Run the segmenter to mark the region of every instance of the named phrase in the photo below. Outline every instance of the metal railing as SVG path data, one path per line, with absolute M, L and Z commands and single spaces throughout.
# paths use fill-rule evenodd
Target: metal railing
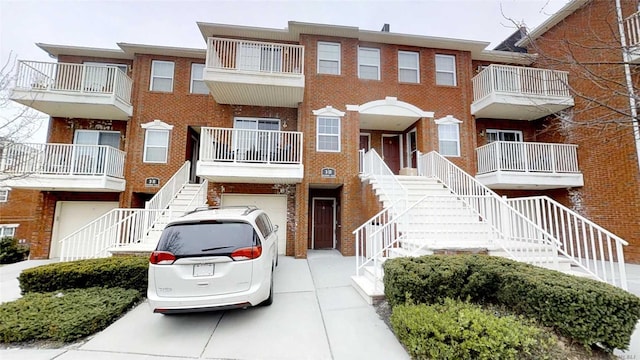
M 110 65 L 92 65 L 30 61 L 20 60 L 18 64 L 18 69 L 16 79 L 16 89 L 47 92 L 58 92 L 99 95 L 111 95 L 131 106 L 132 79 L 116 66 Z
M 304 46 L 300 45 L 285 44 L 210 37 L 207 41 L 208 45 L 207 49 L 206 66 L 215 69 L 249 71 L 254 72 L 299 75 L 304 75 Z
M 628 46 L 637 46 L 640 42 L 640 12 L 636 12 L 624 20 L 624 26 L 628 43 Z
M 482 99 L 492 93 L 503 93 L 515 95 L 540 96 L 549 97 L 570 97 L 568 82 L 568 73 L 563 71 L 503 65 L 491 64 L 472 79 L 474 96 L 474 102 Z
M 145 209 L 152 210 L 165 209 L 168 205 L 175 197 L 178 192 L 182 189 L 183 185 L 189 183 L 190 175 L 190 161 L 185 161 L 185 162 L 153 197 L 145 203 Z
M 118 149 L 105 145 L 52 144 L 42 144 L 36 143 L 20 144 L 14 143 L 9 145 L 4 149 L 0 163 L 0 168 L 4 174 L 27 175 L 71 175 L 106 176 L 118 178 L 124 178 L 124 163 L 126 153 Z
M 392 204 L 395 214 L 403 212 L 408 206 L 408 194 L 407 190 L 400 182 L 395 175 L 374 149 L 370 149 L 366 154 L 362 151 L 359 153 L 362 166 L 361 175 L 373 181 L 374 185 L 380 188 L 382 193 Z
M 627 282 L 623 249 L 628 243 L 621 238 L 547 196 L 537 196 L 533 197 L 507 199 L 508 203 L 529 219 L 540 225 L 562 243 L 562 247 L 568 254 L 591 272 L 604 281 L 627 290 Z
M 505 171 L 528 172 L 557 173 L 579 173 L 577 154 L 578 145 L 524 142 L 495 141 L 476 149 L 478 164 L 478 174 L 482 174 L 501 170 Z
M 199 156 L 199 161 L 230 162 L 293 164 L 298 165 L 302 164 L 303 144 L 302 132 L 265 130 L 248 130 L 232 128 L 218 128 L 202 127 L 201 132 L 201 144 Z

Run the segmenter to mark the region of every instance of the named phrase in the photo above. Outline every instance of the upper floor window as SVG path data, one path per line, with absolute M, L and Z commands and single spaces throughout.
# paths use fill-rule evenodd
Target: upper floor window
M 380 49 L 374 48 L 358 47 L 358 74 L 359 78 L 364 79 L 380 80 Z
M 155 120 L 152 122 L 140 125 L 145 129 L 144 152 L 143 161 L 147 163 L 166 163 L 168 158 L 168 154 L 169 136 L 173 126 L 165 123 L 159 120 Z
M 152 63 L 151 75 L 150 88 L 151 91 L 168 92 L 172 92 L 173 88 L 174 66 L 175 66 L 174 62 L 169 61 L 165 61 L 153 60 Z
M 408 83 L 419 83 L 419 53 L 415 52 L 403 51 L 398 51 L 398 81 Z
M 9 189 L 0 189 L 0 203 L 6 202 L 8 201 L 9 193 Z
M 317 116 L 316 129 L 316 151 L 323 152 L 341 152 L 341 118 L 345 113 L 336 109 L 331 106 L 327 106 L 317 110 L 313 110 L 313 114 Z
M 107 145 L 117 149 L 121 148 L 120 147 L 120 132 L 116 131 L 85 130 L 76 130 L 74 137 L 74 144 L 83 145 Z
M 455 56 L 449 55 L 442 55 L 438 54 L 435 56 L 436 70 L 436 85 L 443 85 L 456 86 L 456 60 Z
M 521 142 L 523 141 L 522 132 L 517 130 L 507 130 L 487 129 L 486 131 L 487 141 L 488 143 L 496 141 L 506 141 Z
M 450 115 L 435 121 L 438 126 L 439 153 L 444 156 L 453 156 L 457 157 L 460 156 L 460 141 L 459 124 L 463 122 Z
M 208 89 L 203 80 L 204 64 L 193 63 L 191 67 L 191 75 L 190 92 L 196 94 L 207 94 L 209 93 Z
M 324 42 L 318 42 L 318 57 L 317 72 L 323 74 L 330 74 L 339 75 L 341 70 L 341 47 L 340 43 Z

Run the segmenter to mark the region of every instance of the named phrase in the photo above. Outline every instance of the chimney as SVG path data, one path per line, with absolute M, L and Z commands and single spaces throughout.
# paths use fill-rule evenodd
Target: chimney
M 390 32 L 390 25 L 387 23 L 385 23 L 382 28 L 381 31 L 384 32 Z

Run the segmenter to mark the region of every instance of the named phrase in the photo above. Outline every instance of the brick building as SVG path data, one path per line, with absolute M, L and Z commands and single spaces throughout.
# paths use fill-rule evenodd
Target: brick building
M 579 139 L 542 132 L 557 112 L 581 106 L 566 84 L 574 81 L 572 74 L 546 64 L 527 53 L 486 49 L 489 43 L 364 30 L 353 27 L 290 22 L 285 30 L 198 23 L 207 47 L 199 49 L 120 43 L 117 50 L 43 44 L 37 45 L 59 61 L 55 63 L 21 61 L 12 99 L 51 115 L 47 144 L 17 146 L 10 152 L 5 150 L 5 169 L 30 176 L 8 180 L 9 200 L 0 206 L 1 224 L 19 224 L 14 233 L 31 244 L 31 258 L 57 257 L 82 243 L 96 254 L 120 243 L 135 228 L 144 228 L 135 242 L 142 244 L 155 225 L 149 218 L 158 219 L 176 204 L 160 199 L 159 190 L 191 182 L 204 197 L 192 197 L 188 204 L 230 205 L 254 204 L 267 209 L 280 231 L 280 253 L 304 258 L 308 249 L 335 248 L 350 256 L 357 251 L 355 231 L 383 208 L 371 182 L 363 181 L 364 153 L 373 148 L 393 174 L 414 175 L 421 166 L 419 155 L 435 151 L 499 194 L 511 197 L 545 195 L 591 218 L 631 243 L 626 250 L 630 261 L 640 261 L 640 224 L 631 220 L 640 207 L 640 184 L 637 157 L 631 145 L 624 145 L 624 154 L 602 158 L 608 152 L 602 144 L 599 157 Z M 74 232 L 97 219 L 121 226 L 74 237 Z M 27 202 L 17 195 L 23 192 L 33 199 L 23 218 L 13 220 L 4 216 Z M 625 185 L 605 184 L 603 177 L 625 178 Z M 601 165 L 616 158 L 616 171 L 605 171 Z

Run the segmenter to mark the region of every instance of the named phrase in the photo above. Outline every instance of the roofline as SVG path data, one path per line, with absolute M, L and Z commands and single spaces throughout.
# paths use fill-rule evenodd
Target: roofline
M 474 60 L 497 62 L 514 64 L 523 65 L 530 65 L 537 59 L 537 54 L 521 53 L 517 52 L 494 50 L 484 50 L 478 55 L 473 57 L 473 61 Z
M 83 56 L 107 58 L 117 59 L 132 60 L 133 58 L 120 49 L 112 49 L 88 47 L 77 46 L 61 45 L 40 43 L 36 43 L 37 46 L 49 54 L 49 56 L 56 59 L 61 55 L 70 55 Z
M 184 57 L 204 59 L 206 58 L 206 49 L 190 48 L 176 47 L 155 45 L 124 43 L 116 43 L 122 50 L 125 53 L 133 58 L 137 54 L 164 55 L 169 56 Z
M 546 20 L 527 35 L 517 42 L 515 44 L 516 46 L 521 47 L 525 47 L 530 44 L 531 41 L 536 39 L 545 33 L 563 20 L 570 15 L 590 1 L 591 0 L 572 0 L 568 3 Z

